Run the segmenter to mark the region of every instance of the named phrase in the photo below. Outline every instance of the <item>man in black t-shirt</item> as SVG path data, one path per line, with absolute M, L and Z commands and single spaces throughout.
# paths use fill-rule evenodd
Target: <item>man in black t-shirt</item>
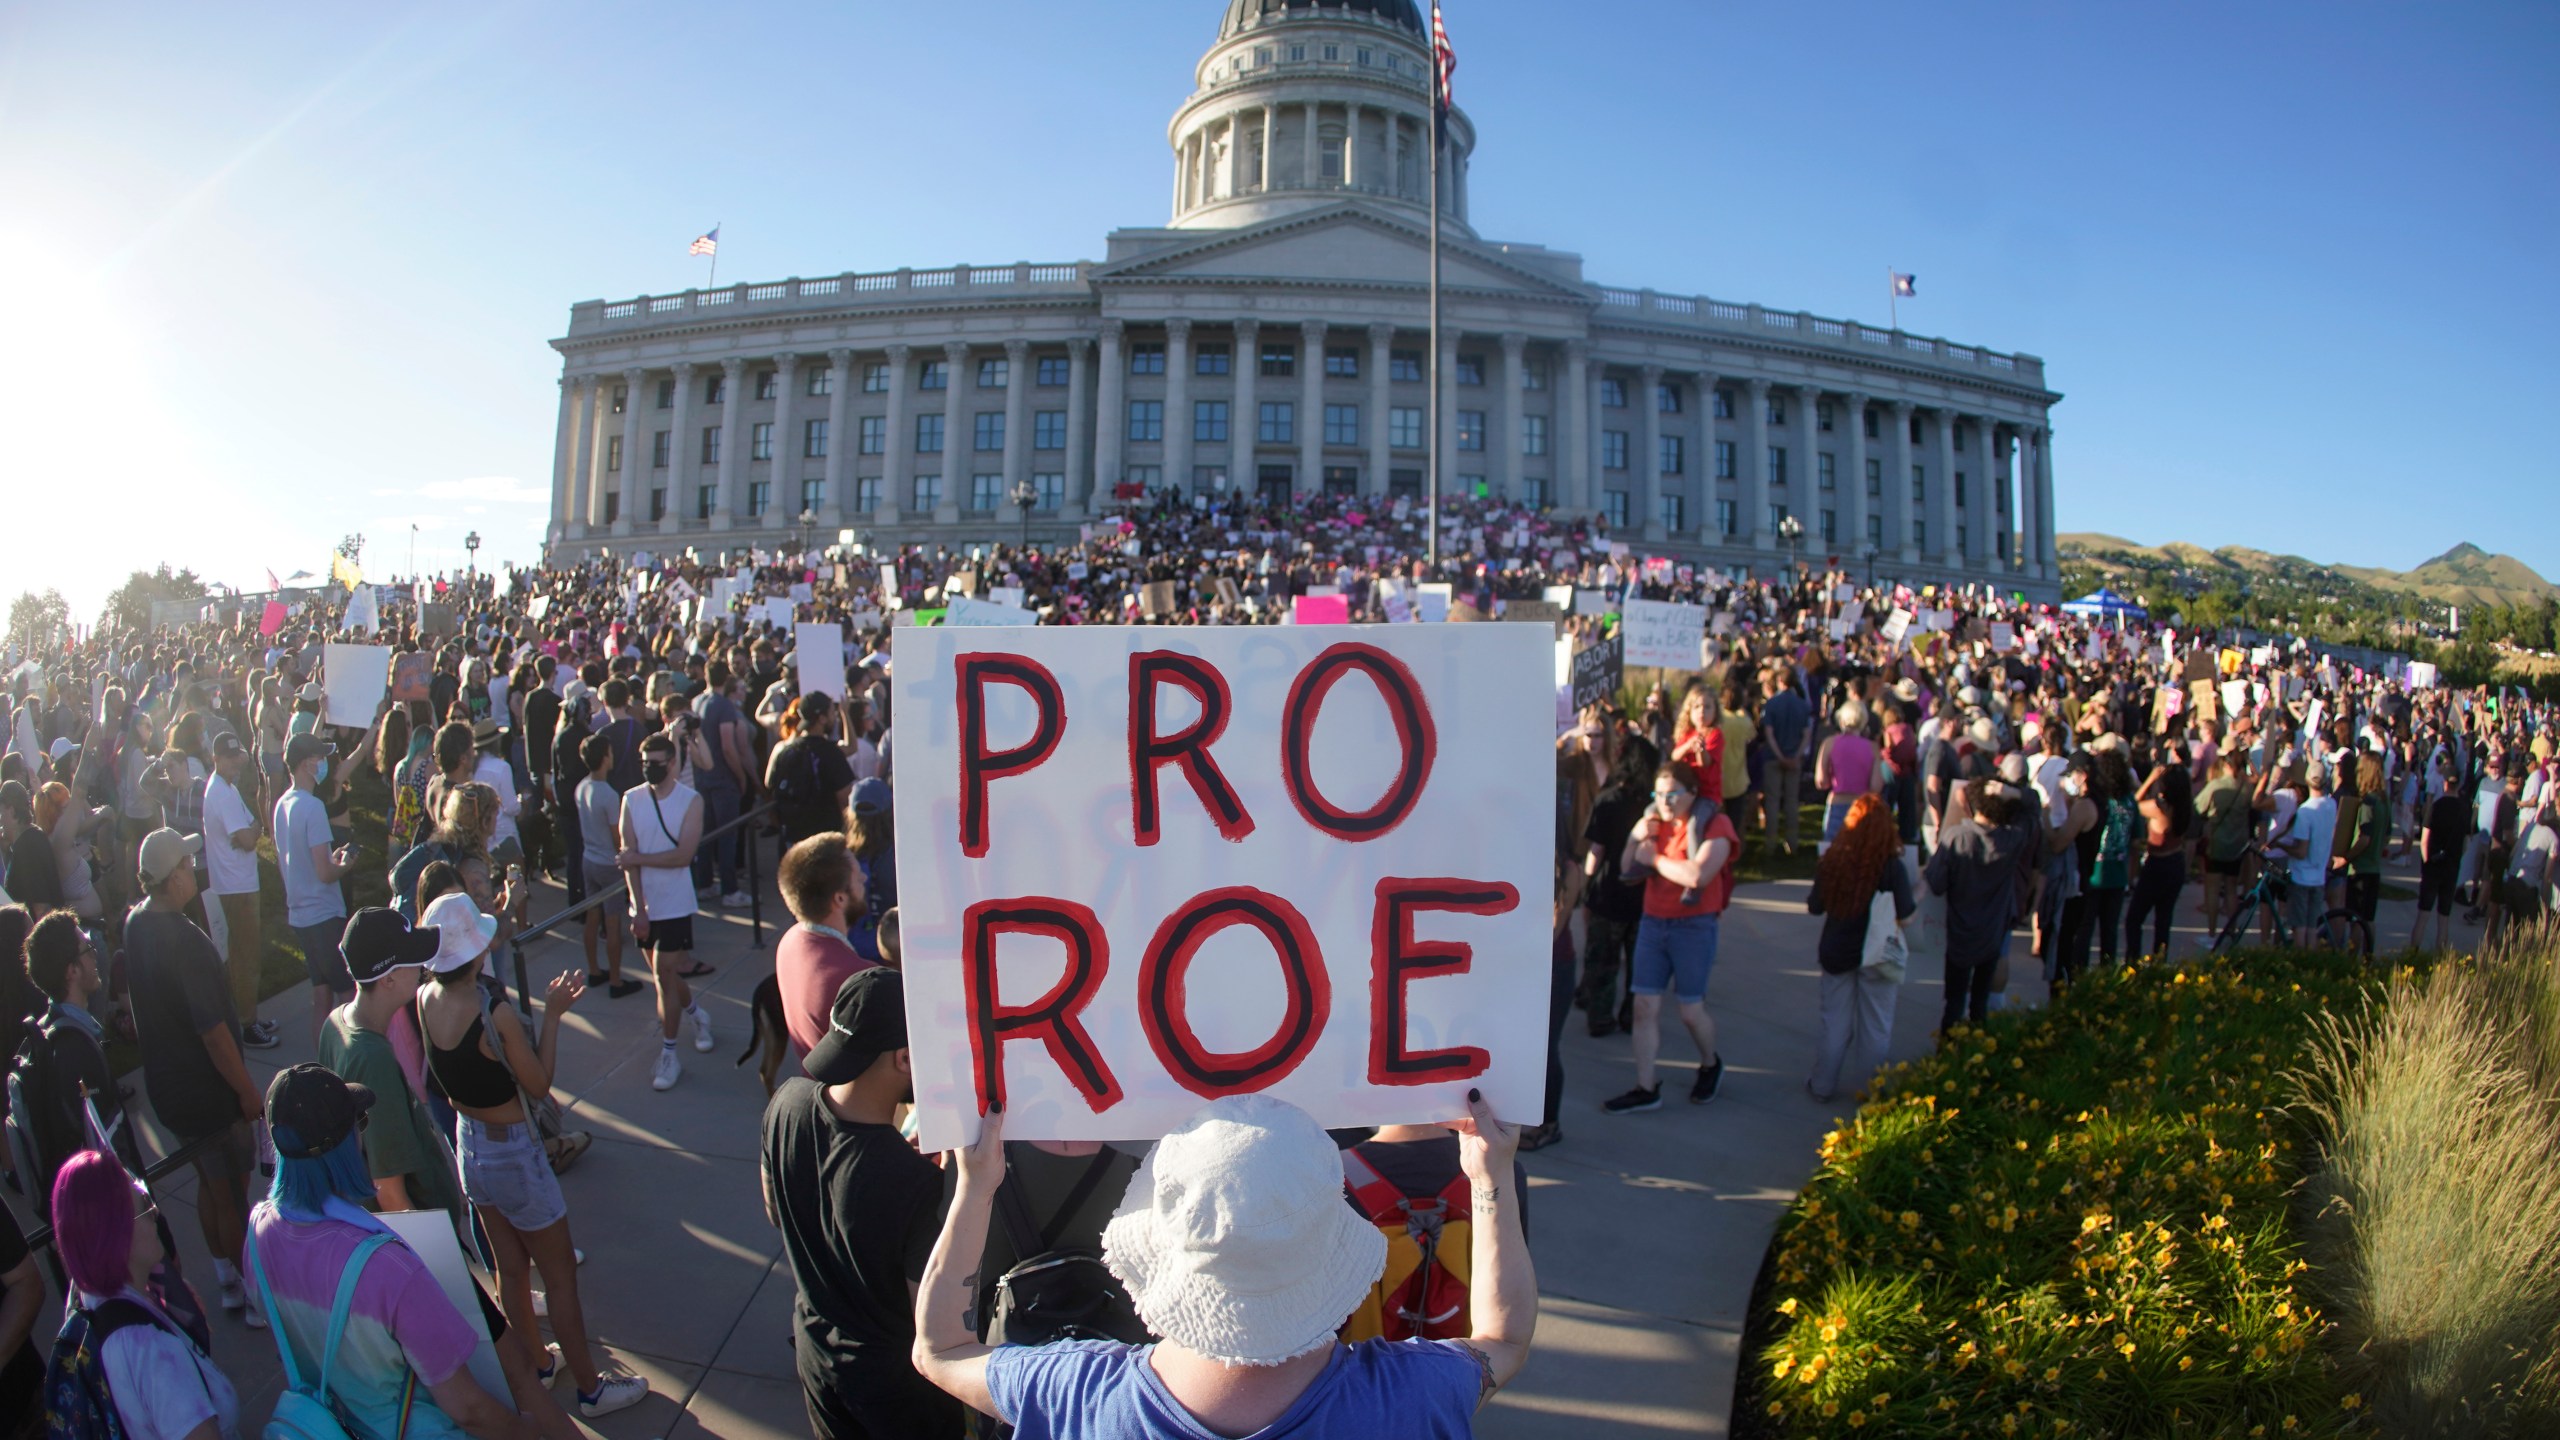
M 2449 771 L 2441 792 L 2425 805 L 2419 847 L 2421 865 L 2416 912 L 2410 943 L 2412 949 L 2420 948 L 2420 937 L 2431 909 L 2436 916 L 2435 949 L 2444 950 L 2449 940 L 2451 912 L 2458 886 L 2461 862 L 2472 832 L 2472 807 L 2462 796 L 2458 779 Z
M 1651 800 L 1651 762 L 1633 766 L 1622 760 L 1594 805 L 1585 827 L 1586 930 L 1582 972 L 1574 1002 L 1585 1012 L 1590 1035 L 1603 1038 L 1621 1025 L 1617 976 L 1628 971 L 1642 906 L 1642 884 L 1630 883 L 1620 874 L 1620 853 Z M 1618 743 L 1623 747 L 1641 743 L 1622 735 Z
M 808 1077 L 788 1080 L 777 1090 L 765 1114 L 761 1169 L 767 1218 L 779 1228 L 797 1291 L 794 1309 L 797 1367 L 813 1432 L 820 1440 L 867 1436 L 941 1440 L 961 1434 L 960 1405 L 915 1372 L 912 1362 L 914 1296 L 942 1224 L 942 1181 L 937 1166 L 917 1153 L 894 1126 L 895 1109 L 913 1098 L 901 973 L 875 966 L 846 979 L 832 1006 L 828 1031 L 805 1060 Z
M 35 823 L 31 795 L 25 785 L 14 779 L 0 783 L 0 833 L 7 841 L 8 866 L 5 883 L 12 899 L 38 912 L 64 904 L 59 872 L 52 846 L 44 830 Z
M 768 762 L 765 783 L 777 800 L 784 852 L 800 840 L 845 826 L 846 806 L 855 776 L 834 734 L 838 718 L 830 696 L 814 690 L 800 699 L 800 730 L 774 750 Z

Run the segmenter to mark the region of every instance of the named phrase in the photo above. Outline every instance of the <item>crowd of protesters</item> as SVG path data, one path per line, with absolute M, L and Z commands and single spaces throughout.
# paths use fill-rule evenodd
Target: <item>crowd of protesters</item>
M 742 849 L 770 831 L 794 925 L 775 952 L 781 1023 L 797 1061 L 764 1116 L 764 1189 L 797 1286 L 794 1350 L 817 1434 L 954 1435 L 971 1409 L 1031 1435 L 1242 1433 L 1293 1415 L 1291 1433 L 1467 1433 L 1468 1417 L 1524 1360 L 1536 1309 L 1514 1151 L 1563 1140 L 1560 1032 L 1577 1009 L 1595 1038 L 1627 1033 L 1636 1083 L 1603 1107 L 1619 1116 L 1663 1105 L 1666 1020 L 1687 1035 L 1693 1105 L 1724 1089 L 1709 994 L 1723 917 L 1745 872 L 1810 850 L 1822 1017 L 1806 1088 L 1821 1101 L 1855 1090 L 1888 1045 L 1907 926 L 1927 920 L 1944 946 L 1941 1028 L 1984 1020 L 2029 965 L 2059 994 L 2095 966 L 2166 955 L 2180 915 L 2313 934 L 2335 910 L 2375 919 L 2386 865 L 2414 866 L 2420 941 L 2444 945 L 2457 906 L 2490 937 L 2548 915 L 2560 835 L 2549 706 L 2359 669 L 2298 646 L 2193 634 L 1991 594 L 1872 584 L 1819 560 L 1741 576 L 1647 557 L 1595 527 L 1475 498 L 1449 501 L 1435 556 L 1417 504 L 1316 496 L 1291 507 L 1168 496 L 1131 503 L 1061 544 L 620 554 L 421 584 L 215 600 L 193 624 L 48 637 L 9 656 L 0 867 L 0 1038 L 64 1113 L 11 1160 L 22 1193 L 50 1199 L 70 1346 L 135 1435 L 237 1435 L 238 1407 L 149 1193 L 102 1045 L 133 1039 L 158 1125 L 191 1155 L 219 1310 L 281 1331 L 287 1365 L 319 1370 L 338 1276 L 358 1273 L 342 1409 L 419 1406 L 472 1435 L 554 1434 L 642 1399 L 646 1383 L 598 1363 L 557 1174 L 584 1146 L 549 1102 L 564 1014 L 652 991 L 656 1090 L 680 1083 L 680 1041 L 712 1050 L 698 926 L 752 903 Z M 1546 1113 L 1331 1137 L 1274 1101 L 1218 1101 L 1146 1154 L 986 1138 L 938 1166 L 912 1146 L 893 836 L 891 634 L 981 604 L 1050 624 L 1290 624 L 1307 597 L 1337 597 L 1353 622 L 1536 619 L 1576 648 L 1606 643 L 1630 601 L 1690 602 L 1713 616 L 1695 664 L 1557 708 L 1553 989 Z M 470 1327 L 373 1210 L 444 1209 L 493 1279 L 478 1303 L 511 1392 L 492 1396 L 465 1373 Z M 489 963 L 546 894 L 566 905 L 620 891 L 584 914 L 581 968 L 552 980 L 528 1022 Z M 324 649 L 354 621 L 394 652 L 389 695 L 362 726 L 331 725 Z M 291 964 L 310 986 L 317 1063 L 256 1085 L 244 1057 L 280 1042 L 260 1007 L 270 968 Z M 43 1279 L 0 1231 L 6 1319 Z M 798 655 L 792 621 L 839 623 L 843 655 Z M 1426 1240 L 1405 1222 L 1419 1204 L 1448 1217 Z

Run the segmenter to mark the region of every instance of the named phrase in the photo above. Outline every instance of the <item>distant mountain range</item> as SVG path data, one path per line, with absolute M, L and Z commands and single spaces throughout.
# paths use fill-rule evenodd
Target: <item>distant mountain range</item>
M 2466 541 L 2408 571 L 2318 563 L 2299 557 L 2234 546 L 2211 549 L 2179 541 L 2152 547 L 2106 534 L 2080 533 L 2056 536 L 2060 557 L 2111 583 L 2121 581 L 2166 583 L 2192 595 L 2229 582 L 2247 593 L 2266 589 L 2348 597 L 2358 587 L 2464 608 L 2502 604 L 2533 607 L 2560 596 L 2560 588 L 2512 556 L 2489 553 Z

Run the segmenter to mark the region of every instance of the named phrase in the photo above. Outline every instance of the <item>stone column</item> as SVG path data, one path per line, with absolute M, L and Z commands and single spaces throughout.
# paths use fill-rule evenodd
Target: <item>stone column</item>
M 1322 492 L 1323 428 L 1323 352 L 1327 328 L 1324 321 L 1312 320 L 1301 322 L 1301 397 L 1298 404 L 1297 434 L 1300 456 L 1294 494 L 1304 495 Z
M 910 396 L 913 382 L 912 348 L 904 343 L 889 345 L 884 353 L 890 379 L 884 428 L 882 494 L 878 522 L 894 525 L 912 501 L 913 443 Z
M 1764 378 L 1751 378 L 1746 384 L 1746 412 L 1741 456 L 1742 496 L 1737 537 L 1759 550 L 1772 549 L 1775 540 L 1769 515 L 1772 491 L 1768 452 L 1768 399 L 1771 384 Z
M 1369 325 L 1369 413 L 1365 418 L 1368 474 L 1366 494 L 1382 497 L 1388 494 L 1392 467 L 1391 427 L 1392 395 L 1392 354 L 1395 326 L 1385 323 Z
M 1640 371 L 1641 391 L 1637 398 L 1642 418 L 1638 433 L 1640 455 L 1630 457 L 1637 478 L 1641 483 L 1641 522 L 1645 539 L 1659 542 L 1669 536 L 1662 520 L 1660 501 L 1663 491 L 1661 464 L 1661 430 L 1659 392 L 1663 371 L 1661 367 L 1648 365 Z
M 1304 104 L 1305 123 L 1302 188 L 1315 189 L 1321 187 L 1321 134 L 1319 102 L 1311 101 Z
M 592 392 L 582 427 L 582 474 L 579 481 L 579 507 L 573 517 L 573 531 L 582 536 L 601 526 L 604 491 L 618 478 L 606 470 L 610 384 L 613 376 L 600 374 L 591 378 Z M 626 403 L 625 412 L 636 410 L 636 403 Z
M 1002 468 L 1008 498 L 1014 487 L 1027 480 L 1032 452 L 1027 408 L 1032 377 L 1027 369 L 1029 341 L 1021 339 L 1009 339 L 1003 345 L 1007 363 L 1006 415 Z
M 1795 391 L 1799 408 L 1796 431 L 1805 441 L 1797 461 L 1802 473 L 1791 481 L 1791 494 L 1799 499 L 1794 511 L 1805 530 L 1800 553 L 1808 556 L 1827 545 L 1821 536 L 1820 515 L 1825 503 L 1820 488 L 1820 463 L 1819 386 L 1799 386 Z
M 1362 120 L 1366 107 L 1355 103 L 1346 104 L 1346 132 L 1342 171 L 1344 189 L 1356 190 L 1366 179 L 1362 142 Z
M 795 353 L 776 354 L 776 390 L 772 453 L 767 472 L 772 501 L 762 519 L 766 529 L 797 524 L 803 506 L 800 493 L 805 461 L 800 437 L 794 432 L 799 356 Z M 743 414 L 746 396 L 734 393 L 732 412 Z
M 1278 108 L 1276 102 L 1266 102 L 1261 111 L 1261 130 L 1260 165 L 1257 173 L 1260 192 L 1266 194 L 1277 187 L 1277 170 L 1276 149 L 1278 137 Z
M 975 466 L 974 437 L 967 408 L 970 385 L 964 373 L 970 348 L 964 341 L 945 342 L 946 372 L 945 415 L 941 497 L 932 517 L 937 524 L 958 524 L 962 494 L 967 493 Z
M 1124 323 L 1116 319 L 1103 321 L 1098 348 L 1098 401 L 1096 411 L 1095 474 L 1093 484 L 1098 506 L 1108 501 L 1116 486 L 1123 482 L 1123 460 L 1127 418 L 1124 401 L 1126 362 L 1123 349 Z
M 1847 442 L 1840 482 L 1848 498 L 1843 510 L 1847 538 L 1841 542 L 1843 556 L 1862 555 L 1867 544 L 1866 518 L 1868 513 L 1865 468 L 1865 412 L 1869 397 L 1862 393 L 1853 392 L 1844 397 L 1844 417 Z
M 1093 472 L 1089 449 L 1089 373 L 1091 340 L 1078 334 L 1067 339 L 1069 380 L 1066 427 L 1065 510 L 1060 519 L 1080 522 L 1090 514 Z
M 2052 431 L 2049 425 L 2040 430 L 2036 458 L 2036 472 L 2038 531 L 2036 552 L 2039 578 L 2053 579 L 2058 577 L 2052 464 L 2050 455 Z
M 853 452 L 859 443 L 851 431 L 851 396 L 855 386 L 852 364 L 853 350 L 840 347 L 827 351 L 830 380 L 828 411 L 828 448 L 823 471 L 826 500 L 823 524 L 831 528 L 842 529 L 855 511 L 852 489 Z
M 1912 446 L 1909 426 L 1916 409 L 1910 401 L 1898 400 L 1891 402 L 1892 428 L 1885 491 L 1888 542 L 1904 564 L 1917 563 L 1919 552 L 1911 524 L 1919 515 L 1912 496 Z
M 694 408 L 694 394 L 702 377 L 696 364 L 685 361 L 674 366 L 675 391 L 670 433 L 665 512 L 657 527 L 663 532 L 677 527 L 700 480 L 701 468 L 699 426 Z M 740 499 L 735 473 L 741 451 L 725 430 L 715 477 L 714 529 L 728 529 Z M 745 365 L 743 357 L 724 361 L 724 415 L 731 407 L 726 403 L 742 381 Z
M 558 381 L 560 397 L 555 436 L 554 476 L 551 488 L 551 514 L 544 541 L 567 536 L 569 520 L 575 509 L 573 489 L 580 477 L 576 467 L 579 408 L 585 403 L 590 387 L 588 377 L 564 375 Z
M 1943 564 L 1954 569 L 1962 564 L 1963 549 L 1956 543 L 1957 516 L 1953 480 L 1955 460 L 1953 445 L 1956 416 L 1951 410 L 1938 409 L 1934 416 L 1936 463 L 1934 467 L 1932 501 L 1930 506 L 1932 546 L 1923 548 L 1939 556 Z
M 1235 323 L 1231 369 L 1233 384 L 1229 422 L 1228 467 L 1231 488 L 1242 495 L 1258 494 L 1258 470 L 1256 446 L 1258 437 L 1259 320 L 1244 317 Z
M 1488 444 L 1496 454 L 1495 476 L 1507 502 L 1517 504 L 1521 495 L 1521 462 L 1524 403 L 1522 384 L 1527 337 L 1521 332 L 1506 332 L 1500 336 L 1500 379 L 1494 390 L 1500 401 L 1488 419 Z
M 1444 496 L 1453 493 L 1460 456 L 1457 446 L 1456 416 L 1460 401 L 1457 379 L 1457 360 L 1461 336 L 1456 327 L 1443 324 L 1438 353 L 1432 359 L 1443 379 L 1440 389 L 1440 413 L 1430 418 L 1435 439 L 1434 460 L 1424 488 L 1427 496 L 1436 485 Z
M 647 402 L 642 391 L 646 370 L 633 368 L 623 372 L 626 389 L 622 467 L 620 474 L 620 500 L 617 514 L 609 528 L 616 537 L 632 534 L 641 505 L 650 458 L 644 443 L 646 437 L 642 420 Z M 595 522 L 603 525 L 602 503 L 599 499 Z
M 1558 405 L 1559 433 L 1552 438 L 1550 466 L 1556 477 L 1560 506 L 1595 511 L 1599 504 L 1591 466 L 1593 448 L 1591 439 L 1592 385 L 1589 373 L 1589 346 L 1582 340 L 1570 340 L 1565 343 L 1565 372 L 1556 393 L 1564 403 Z
M 1165 424 L 1162 454 L 1167 481 L 1187 496 L 1191 492 L 1194 446 L 1193 418 L 1190 401 L 1190 337 L 1192 321 L 1176 316 L 1167 320 Z
M 1240 196 L 1246 193 L 1245 188 L 1246 163 L 1245 156 L 1246 129 L 1244 119 L 1246 111 L 1238 110 L 1228 118 L 1229 139 L 1228 190 L 1230 196 Z
M 1694 490 L 1701 502 L 1701 512 L 1693 522 L 1701 544 L 1721 546 L 1731 543 L 1723 533 L 1715 512 L 1722 495 L 1715 473 L 1714 457 L 1717 432 L 1715 409 L 1720 377 L 1713 372 L 1703 371 L 1696 375 L 1697 454 L 1693 459 L 1697 481 Z
M 1577 398 L 1583 408 L 1577 419 L 1580 441 L 1579 451 L 1586 470 L 1586 501 L 1594 511 L 1606 511 L 1605 493 L 1609 485 L 1603 443 L 1606 424 L 1606 409 L 1601 394 L 1607 378 L 1608 365 L 1604 358 L 1587 365 L 1586 382 L 1580 389 Z M 1642 517 L 1630 513 L 1631 529 L 1642 525 Z

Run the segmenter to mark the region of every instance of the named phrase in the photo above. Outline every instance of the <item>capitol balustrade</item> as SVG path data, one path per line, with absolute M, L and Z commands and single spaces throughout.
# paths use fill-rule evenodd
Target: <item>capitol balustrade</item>
M 1634 311 L 1686 327 L 1765 339 L 1777 331 L 1791 341 L 1821 345 L 1859 359 L 1912 360 L 1958 370 L 1992 374 L 2021 384 L 2043 385 L 2042 360 L 2032 356 L 2003 354 L 1946 340 L 1815 316 L 1808 312 L 1778 311 L 1757 305 L 1659 293 L 1655 291 L 1598 286 L 1603 322 L 1624 318 L 1615 312 Z
M 571 335 L 666 324 L 673 317 L 783 313 L 822 300 L 832 309 L 873 299 L 886 308 L 913 303 L 916 296 L 954 292 L 972 295 L 1081 295 L 1089 292 L 1090 263 L 1037 264 L 1022 262 L 1000 266 L 959 266 L 925 270 L 912 269 L 755 283 L 614 301 L 589 301 L 572 306 Z

